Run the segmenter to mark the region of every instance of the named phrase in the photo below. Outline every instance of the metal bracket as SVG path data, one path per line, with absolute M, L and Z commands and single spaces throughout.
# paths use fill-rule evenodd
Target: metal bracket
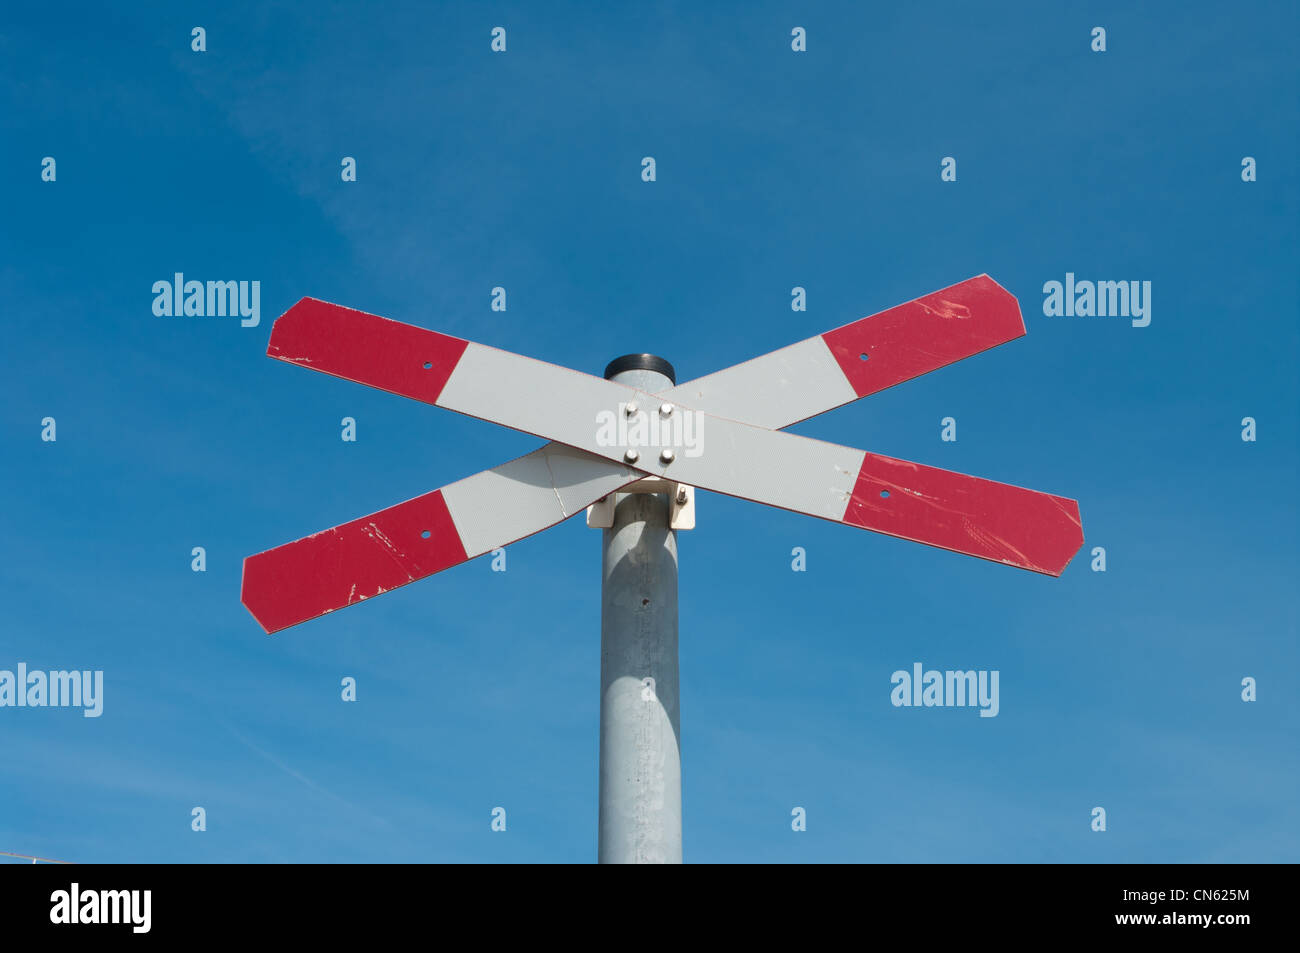
M 615 493 L 610 494 L 587 508 L 586 515 L 588 528 L 613 528 L 615 510 L 620 493 L 656 493 L 668 495 L 670 500 L 670 528 L 674 530 L 693 530 L 696 524 L 695 507 L 695 488 L 658 477 L 646 477 Z

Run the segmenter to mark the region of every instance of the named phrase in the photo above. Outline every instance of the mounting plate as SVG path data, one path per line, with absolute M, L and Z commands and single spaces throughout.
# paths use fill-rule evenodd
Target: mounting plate
M 696 524 L 695 507 L 695 488 L 658 477 L 646 477 L 620 491 L 610 494 L 587 508 L 586 515 L 588 528 L 612 528 L 618 497 L 624 493 L 660 493 L 670 496 L 670 528 L 674 530 L 693 530 Z

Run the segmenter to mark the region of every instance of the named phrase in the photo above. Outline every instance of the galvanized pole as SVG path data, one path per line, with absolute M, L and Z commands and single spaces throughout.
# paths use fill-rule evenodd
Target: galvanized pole
M 614 503 L 614 525 L 603 530 L 601 679 L 598 860 L 602 863 L 681 863 L 682 856 L 678 647 L 677 535 L 670 527 L 671 499 L 664 493 L 619 493 Z M 605 377 L 652 394 L 674 384 L 672 365 L 651 355 L 630 355 L 610 363 Z M 658 448 L 644 447 L 640 452 L 658 454 Z

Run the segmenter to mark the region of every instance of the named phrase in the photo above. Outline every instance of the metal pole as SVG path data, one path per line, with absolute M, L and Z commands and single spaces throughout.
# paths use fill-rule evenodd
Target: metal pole
M 616 499 L 613 528 L 603 529 L 601 679 L 598 860 L 602 863 L 681 863 L 682 855 L 678 649 L 677 535 L 669 526 L 671 502 L 666 494 L 620 493 Z M 609 379 L 653 393 L 673 384 L 672 365 L 650 355 L 632 355 L 611 363 L 605 374 Z M 657 448 L 645 447 L 642 452 L 658 454 Z

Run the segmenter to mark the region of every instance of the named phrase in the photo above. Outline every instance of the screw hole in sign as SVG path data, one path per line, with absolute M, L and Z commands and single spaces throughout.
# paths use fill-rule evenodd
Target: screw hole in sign
M 864 362 L 869 360 L 869 353 L 864 352 L 859 355 L 859 359 Z
M 432 368 L 432 363 L 427 361 L 423 363 L 423 368 L 427 370 Z
M 421 538 L 426 539 L 430 538 L 431 534 L 430 530 L 426 530 L 421 532 Z
M 891 493 L 887 490 L 882 490 L 880 493 L 881 498 L 889 498 Z

